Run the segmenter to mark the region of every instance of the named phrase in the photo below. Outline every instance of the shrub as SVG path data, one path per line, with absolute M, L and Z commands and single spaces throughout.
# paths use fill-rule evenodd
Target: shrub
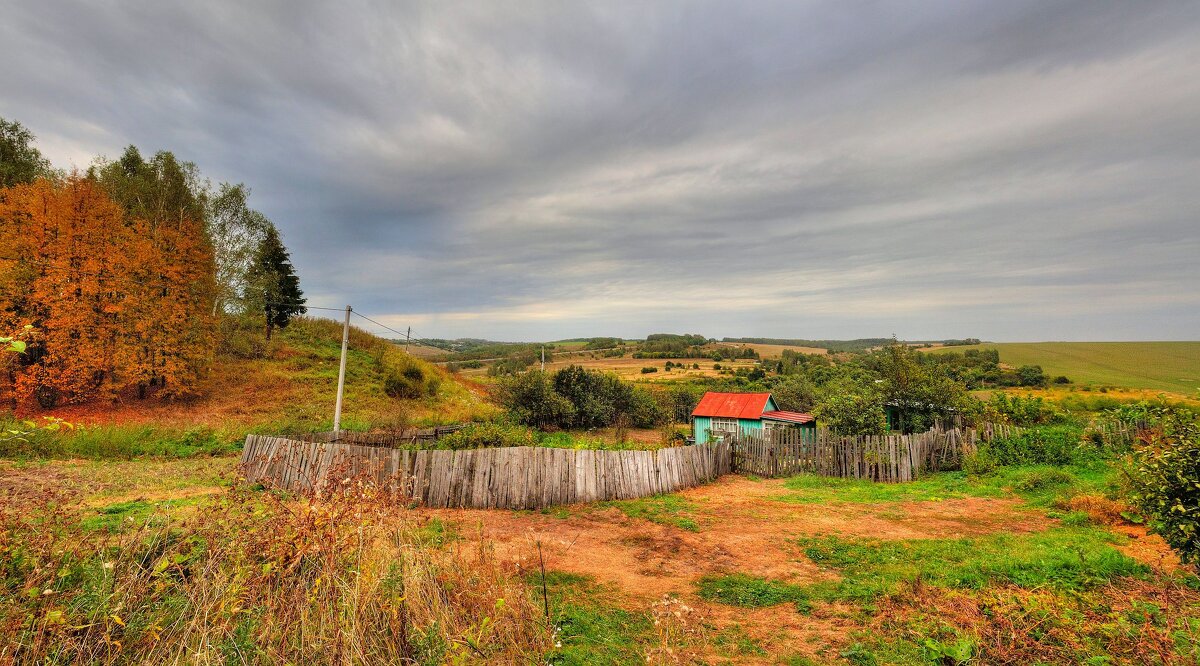
M 641 373 L 644 374 L 656 373 L 659 370 L 655 367 L 641 367 Z
M 1021 386 L 1034 387 L 1040 387 L 1046 385 L 1046 378 L 1043 370 L 1040 365 L 1024 365 L 1017 369 L 1017 376 Z
M 638 428 L 652 428 L 666 421 L 666 411 L 659 404 L 652 392 L 642 386 L 631 386 L 627 405 L 622 413 L 628 416 L 631 426 Z
M 818 421 L 833 430 L 850 435 L 880 434 L 886 429 L 886 418 L 882 398 L 878 392 L 866 387 L 856 387 L 851 385 L 833 389 L 814 410 Z
M 501 402 L 511 412 L 518 422 L 541 429 L 552 427 L 568 427 L 575 415 L 575 407 L 569 400 L 556 392 L 546 373 L 537 370 L 513 376 L 501 382 L 499 391 Z
M 974 452 L 965 456 L 962 463 L 963 472 L 964 471 L 971 475 L 986 475 L 996 470 L 998 466 L 995 459 L 986 447 L 981 447 Z
M 1041 397 L 1009 395 L 1002 393 L 995 393 L 988 406 L 997 413 L 1013 424 L 1026 426 L 1052 423 L 1060 419 L 1059 413 Z
M 1031 465 L 1036 464 L 1063 465 L 1084 461 L 1095 453 L 1080 446 L 1081 430 L 1074 426 L 1047 426 L 1036 428 L 1032 428 L 1008 437 L 998 438 L 980 447 L 980 451 L 984 451 L 994 460 L 996 465 Z
M 431 364 L 414 358 L 398 350 L 386 349 L 380 355 L 380 363 L 383 369 L 384 381 L 383 390 L 389 397 L 414 399 L 435 395 L 441 383 L 440 373 Z
M 1184 562 L 1200 562 L 1200 426 L 1194 416 L 1173 410 L 1165 410 L 1157 425 L 1135 448 L 1130 465 L 1131 501 L 1149 517 L 1151 528 L 1163 537 Z
M 485 423 L 471 424 L 438 440 L 432 448 L 455 450 L 507 447 L 534 446 L 538 443 L 535 434 L 529 427 L 503 422 L 487 422 Z
M 1063 375 L 1059 375 L 1053 379 L 1053 383 L 1061 385 L 1066 384 L 1070 384 L 1071 380 L 1067 377 Z
M 1028 493 L 1041 491 L 1075 484 L 1077 480 L 1075 476 L 1065 471 L 1057 469 L 1033 470 L 1022 475 L 1014 484 L 1014 490 Z

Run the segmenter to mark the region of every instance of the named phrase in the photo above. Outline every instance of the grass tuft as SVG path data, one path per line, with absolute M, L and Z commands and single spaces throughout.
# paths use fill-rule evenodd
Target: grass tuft
M 629 500 L 623 500 L 599 503 L 598 507 L 610 506 L 619 509 L 630 518 L 647 520 L 653 523 L 670 526 L 693 532 L 699 531 L 699 525 L 693 514 L 696 508 L 694 503 L 678 495 L 668 494 Z

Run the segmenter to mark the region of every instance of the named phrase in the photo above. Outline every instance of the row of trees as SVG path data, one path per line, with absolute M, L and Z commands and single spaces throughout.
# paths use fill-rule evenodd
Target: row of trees
M 0 331 L 18 331 L 26 351 L 3 359 L 4 390 L 11 402 L 34 400 L 44 407 L 114 396 L 127 388 L 143 398 L 153 390 L 168 398 L 188 394 L 210 369 L 224 316 L 260 315 L 267 335 L 304 309 L 303 293 L 277 229 L 266 217 L 248 207 L 246 186 L 223 184 L 214 189 L 201 179 L 197 167 L 163 150 L 147 159 L 132 145 L 115 161 L 100 159 L 84 173 L 54 171 L 33 145 L 33 135 L 17 123 L 0 120 Z

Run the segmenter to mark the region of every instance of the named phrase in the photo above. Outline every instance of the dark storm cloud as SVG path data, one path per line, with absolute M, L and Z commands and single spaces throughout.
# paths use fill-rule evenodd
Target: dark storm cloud
M 29 124 L 55 163 L 85 165 L 95 153 L 115 155 L 127 144 L 175 150 L 215 179 L 247 182 L 257 205 L 282 227 L 314 304 L 354 306 L 425 335 L 524 338 L 694 330 L 712 335 L 978 337 L 1001 339 L 1193 338 L 1200 327 L 1200 223 L 1200 4 L 1179 2 L 954 2 L 909 3 L 310 3 L 7 3 L 0 29 L 0 114 Z

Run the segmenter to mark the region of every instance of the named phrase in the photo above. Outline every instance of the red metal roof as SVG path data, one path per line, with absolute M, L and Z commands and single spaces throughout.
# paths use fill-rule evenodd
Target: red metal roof
M 747 419 L 761 419 L 766 408 L 770 393 L 729 393 L 707 392 L 702 398 L 693 412 L 693 416 L 736 418 Z
M 787 411 L 777 410 L 775 411 L 769 411 L 762 414 L 763 419 L 782 421 L 803 424 L 815 421 L 813 414 Z

